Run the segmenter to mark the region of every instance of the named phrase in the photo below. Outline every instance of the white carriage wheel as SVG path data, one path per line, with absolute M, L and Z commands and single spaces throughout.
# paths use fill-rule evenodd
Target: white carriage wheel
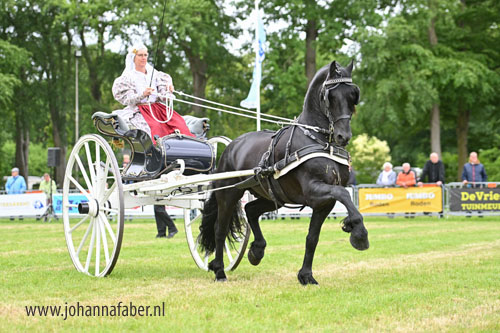
M 188 246 L 192 256 L 198 267 L 208 272 L 208 265 L 210 257 L 214 258 L 214 254 L 210 255 L 201 250 L 198 239 L 199 233 L 199 227 L 201 223 L 202 214 L 197 213 L 195 217 L 191 219 L 191 210 L 185 208 L 184 213 L 184 224 Z M 241 234 L 237 236 L 235 241 L 232 244 L 227 238 L 225 242 L 225 262 L 230 263 L 225 266 L 225 271 L 233 270 L 237 268 L 243 257 L 247 246 L 250 235 L 250 228 L 246 216 L 243 210 L 243 229 Z M 228 138 L 223 136 L 218 136 L 209 139 L 208 142 L 212 144 L 216 155 L 217 155 L 217 144 L 220 143 L 226 146 L 232 141 Z
M 62 212 L 65 236 L 68 249 L 71 259 L 77 271 L 96 277 L 103 277 L 111 273 L 118 259 L 122 241 L 124 224 L 124 203 L 122 179 L 114 153 L 106 140 L 98 135 L 90 134 L 80 138 L 75 145 L 69 157 L 64 180 Z M 88 202 L 81 202 L 77 205 L 70 197 L 70 186 L 76 190 Z
M 184 213 L 184 223 L 187 241 L 192 257 L 199 268 L 208 272 L 208 263 L 215 257 L 215 253 L 209 254 L 203 251 L 202 250 L 199 243 L 199 228 L 202 218 L 202 214 L 197 213 L 196 217 L 191 219 L 191 211 L 185 208 Z M 224 244 L 224 253 L 225 271 L 230 271 L 235 270 L 245 255 L 245 251 L 250 237 L 250 230 L 247 219 L 243 212 L 242 233 L 238 234 L 235 240 L 231 243 L 228 236 Z

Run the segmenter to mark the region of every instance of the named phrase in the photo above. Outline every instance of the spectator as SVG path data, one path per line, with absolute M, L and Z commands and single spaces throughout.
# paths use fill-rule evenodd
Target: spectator
M 385 162 L 383 166 L 383 171 L 380 173 L 376 182 L 377 185 L 386 186 L 391 186 L 395 185 L 396 181 L 396 174 L 392 169 L 392 164 L 388 162 Z
M 25 180 L 23 176 L 19 175 L 19 169 L 16 167 L 11 170 L 11 177 L 8 177 L 6 184 L 6 190 L 7 194 L 20 194 L 25 193 L 26 189 L 26 184 Z
M 124 169 L 128 164 L 130 161 L 130 155 L 126 154 L 124 154 L 123 157 L 123 163 L 122 165 Z
M 166 213 L 165 205 L 154 205 L 154 211 L 157 228 L 158 234 L 157 232 L 156 238 L 171 238 L 175 236 L 178 232 L 178 231 L 173 221 L 167 212 Z M 166 234 L 167 228 L 168 226 L 168 234 Z
M 39 185 L 39 189 L 43 191 L 48 197 L 52 194 L 56 193 L 57 191 L 57 187 L 55 181 L 50 179 L 52 178 L 50 176 L 47 172 L 43 175 L 43 179 Z
M 472 183 L 483 182 L 487 182 L 487 175 L 484 167 L 479 160 L 476 152 L 471 152 L 469 158 L 469 162 L 464 165 L 462 175 L 462 180 L 463 184 Z
M 440 186 L 444 183 L 445 177 L 445 173 L 443 161 L 439 160 L 439 156 L 436 152 L 430 153 L 430 158 L 425 164 L 423 169 L 422 174 L 418 181 L 418 186 L 423 186 L 423 182 L 425 182 L 426 178 L 429 183 L 436 183 L 436 185 Z
M 411 167 L 409 163 L 403 163 L 402 167 L 403 169 L 398 175 L 396 183 L 398 185 L 406 188 L 410 186 L 414 186 L 416 183 L 416 177 L 414 171 L 411 170 Z

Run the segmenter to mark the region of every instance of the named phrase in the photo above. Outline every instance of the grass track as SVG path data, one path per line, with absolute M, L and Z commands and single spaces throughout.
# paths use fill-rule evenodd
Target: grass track
M 48 330 L 107 331 L 137 330 L 186 331 L 341 331 L 351 332 L 382 331 L 475 331 L 500 332 L 500 217 L 435 219 L 431 218 L 403 219 L 367 218 L 366 222 L 372 248 L 364 252 L 354 250 L 336 220 L 328 220 L 324 225 L 313 266 L 314 274 L 321 286 L 302 287 L 295 277 L 302 263 L 307 226 L 306 220 L 265 221 L 261 224 L 268 243 L 265 257 L 258 267 L 251 266 L 245 258 L 236 271 L 228 274 L 229 283 L 213 284 L 213 274 L 200 271 L 192 260 L 182 231 L 172 240 L 153 238 L 156 233 L 154 221 L 126 222 L 122 251 L 116 267 L 109 277 L 101 279 L 91 278 L 76 272 L 67 253 L 61 223 L 44 224 L 33 220 L 18 221 L 0 220 L 0 271 L 0 331 Z M 74 305 L 78 302 L 83 305 L 115 305 L 120 301 L 137 305 L 158 305 L 165 301 L 166 317 L 75 317 L 64 320 L 60 317 L 27 317 L 24 306 L 29 305 Z

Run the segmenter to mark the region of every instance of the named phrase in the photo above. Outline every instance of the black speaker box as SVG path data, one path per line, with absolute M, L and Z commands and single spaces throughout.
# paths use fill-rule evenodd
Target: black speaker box
M 48 163 L 47 161 L 48 167 L 56 167 L 59 165 L 60 161 L 60 149 L 59 147 L 55 147 L 53 148 L 48 148 Z

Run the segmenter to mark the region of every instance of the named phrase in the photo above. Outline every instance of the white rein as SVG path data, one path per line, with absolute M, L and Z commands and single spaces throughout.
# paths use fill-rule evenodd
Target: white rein
M 172 119 L 174 109 L 173 108 L 173 101 L 176 97 L 171 93 L 167 93 L 165 96 L 165 101 L 166 101 L 164 105 L 166 106 L 166 120 L 164 121 L 157 119 L 153 112 L 151 107 L 151 103 L 148 103 L 149 109 L 152 116 L 158 123 L 162 123 L 163 124 L 168 122 Z
M 166 103 L 159 102 L 166 106 L 166 121 L 160 121 L 153 114 L 150 103 L 149 105 L 151 114 L 156 121 L 160 123 L 167 123 L 172 118 L 173 112 L 173 101 L 175 100 L 182 103 L 201 107 L 207 109 L 223 112 L 248 118 L 257 119 L 256 115 L 257 112 L 212 101 L 191 95 L 185 93 L 180 91 L 174 91 L 176 94 L 208 103 L 251 114 L 245 114 L 243 113 L 197 103 L 177 98 L 173 93 L 167 93 L 165 96 Z M 320 131 L 318 127 L 298 123 L 296 119 L 292 120 L 287 118 L 268 114 L 261 114 L 261 121 L 272 123 L 282 126 L 298 126 L 310 129 L 316 132 Z

